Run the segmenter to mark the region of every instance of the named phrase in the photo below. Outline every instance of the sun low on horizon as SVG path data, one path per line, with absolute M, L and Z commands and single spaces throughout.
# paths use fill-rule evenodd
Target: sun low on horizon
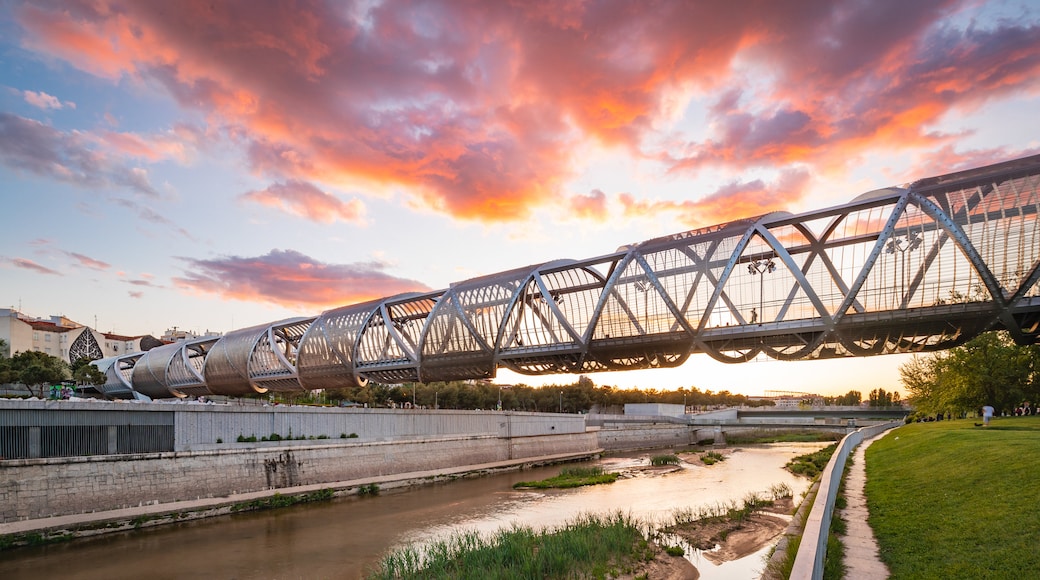
M 694 3 L 680 2 L 413 2 L 44 0 L 0 6 L 0 256 L 0 306 L 38 317 L 60 314 L 106 332 L 159 335 L 167 328 L 226 331 L 394 295 L 447 288 L 452 283 L 528 265 L 605 255 L 626 244 L 776 211 L 798 213 L 846 203 L 864 192 L 1040 152 L 1040 6 L 1027 0 L 890 2 L 830 1 Z M 680 368 L 591 375 L 596 384 L 663 389 L 690 387 L 755 395 L 771 389 L 829 394 L 897 387 L 902 355 L 809 362 L 758 361 L 729 366 L 697 354 Z M 575 376 L 525 377 L 502 371 L 499 383 L 566 384 Z

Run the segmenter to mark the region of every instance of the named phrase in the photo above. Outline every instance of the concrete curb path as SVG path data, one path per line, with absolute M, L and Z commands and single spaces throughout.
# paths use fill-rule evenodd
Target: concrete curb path
M 107 522 L 124 522 L 138 518 L 197 511 L 214 510 L 275 495 L 295 495 L 331 489 L 337 492 L 364 485 L 377 484 L 387 489 L 429 483 L 438 479 L 487 471 L 516 468 L 526 465 L 548 464 L 591 457 L 603 453 L 602 449 L 587 452 L 559 454 L 455 467 L 363 478 L 352 480 L 273 489 L 193 500 L 149 504 L 140 506 L 113 510 L 0 523 L 0 536 L 52 530 L 72 529 Z M 113 528 L 108 531 L 119 531 L 126 528 Z M 94 533 L 104 532 L 105 528 L 99 528 Z
M 894 430 L 887 430 L 879 435 L 864 441 L 854 451 L 852 464 L 846 476 L 844 493 L 847 501 L 847 508 L 841 511 L 841 516 L 847 523 L 847 533 L 841 538 L 845 548 L 844 561 L 846 568 L 846 577 L 852 579 L 885 579 L 890 577 L 889 570 L 880 559 L 878 546 L 872 529 L 868 523 L 869 514 L 866 503 L 865 490 L 866 477 L 865 468 L 865 450 L 875 441 Z

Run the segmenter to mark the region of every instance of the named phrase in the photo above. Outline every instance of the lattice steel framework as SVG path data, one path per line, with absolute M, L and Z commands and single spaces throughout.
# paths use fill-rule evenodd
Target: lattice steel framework
M 110 374 L 113 389 L 124 388 L 127 364 L 132 367 L 131 387 L 151 397 L 338 388 L 374 381 L 389 383 L 493 377 L 500 366 L 526 374 L 573 373 L 680 366 L 692 353 L 705 353 L 723 362 L 744 362 L 761 354 L 784 361 L 940 350 L 956 346 L 988 329 L 1006 329 L 1018 343 L 1036 343 L 1040 326 L 1040 155 L 977 169 L 921 180 L 906 188 L 890 188 L 863 194 L 848 204 L 801 215 L 776 213 L 649 240 L 601 257 L 580 261 L 558 261 L 467 280 L 442 291 L 399 296 L 330 310 L 315 318 L 302 318 L 235 331 L 209 343 L 179 343 L 120 358 Z

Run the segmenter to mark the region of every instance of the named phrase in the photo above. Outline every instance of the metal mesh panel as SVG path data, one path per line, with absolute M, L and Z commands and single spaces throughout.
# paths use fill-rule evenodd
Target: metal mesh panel
M 207 356 L 204 371 L 205 381 L 213 394 L 226 395 L 240 395 L 265 392 L 264 390 L 255 386 L 250 380 L 248 372 L 248 364 L 254 348 L 259 339 L 269 328 L 265 325 L 251 327 L 226 334 L 215 343 Z

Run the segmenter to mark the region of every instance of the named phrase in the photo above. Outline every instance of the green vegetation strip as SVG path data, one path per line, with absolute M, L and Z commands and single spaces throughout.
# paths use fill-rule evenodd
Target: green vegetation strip
M 424 548 L 409 547 L 387 555 L 369 577 L 375 579 L 447 579 L 586 578 L 615 577 L 622 573 L 630 573 L 635 562 L 653 558 L 653 552 L 643 537 L 639 524 L 629 516 L 618 513 L 606 516 L 584 515 L 560 529 L 538 532 L 519 526 L 500 531 L 488 539 L 475 532 L 463 532 Z
M 535 488 L 539 489 L 556 488 L 569 488 L 608 483 L 612 483 L 618 479 L 618 473 L 604 473 L 602 467 L 572 467 L 563 469 L 559 475 L 541 481 L 519 482 L 514 484 L 513 488 Z
M 813 431 L 811 432 L 786 432 L 765 434 L 733 435 L 727 435 L 726 440 L 729 445 L 765 444 L 769 443 L 812 442 L 835 441 L 840 439 L 842 435 L 835 433 L 819 431 Z
M 317 491 L 309 493 L 293 495 L 283 495 L 277 492 L 271 496 L 258 499 L 247 502 L 242 502 L 231 505 L 231 512 L 265 510 L 286 507 L 303 503 L 326 501 L 333 499 L 335 492 L 331 489 L 322 489 Z
M 836 443 L 815 452 L 798 456 L 789 461 L 785 466 L 789 471 L 797 475 L 801 475 L 811 479 L 816 477 L 823 471 L 837 447 Z
M 1036 511 L 1040 499 L 1040 416 L 995 419 L 989 427 L 975 427 L 972 420 L 919 423 L 901 427 L 874 443 L 866 452 L 866 492 L 871 524 L 880 545 L 880 554 L 895 578 L 1019 578 L 1033 575 L 1040 567 L 1040 528 Z

